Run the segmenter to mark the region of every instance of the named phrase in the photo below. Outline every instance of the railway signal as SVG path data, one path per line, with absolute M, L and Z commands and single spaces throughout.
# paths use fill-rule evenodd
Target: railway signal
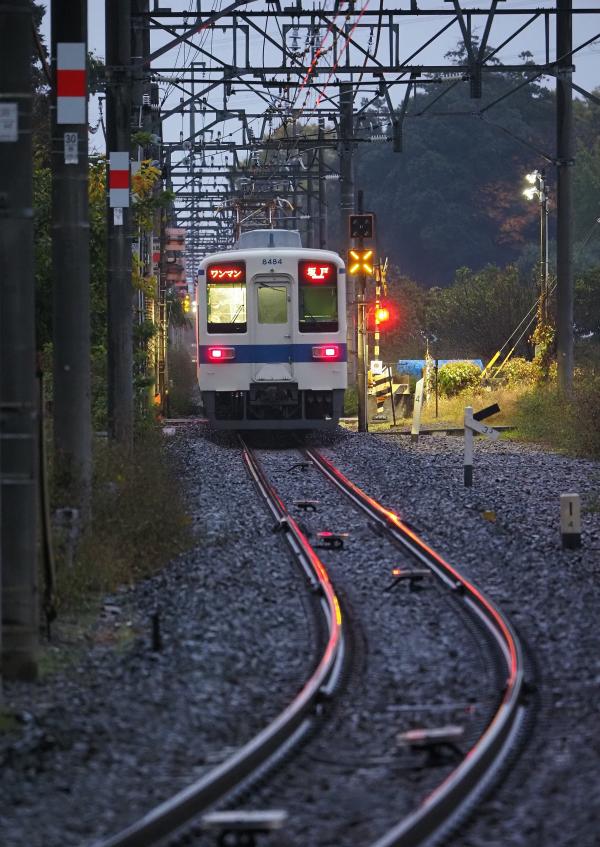
M 348 273 L 353 275 L 356 274 L 365 274 L 371 276 L 374 272 L 374 252 L 371 248 L 365 249 L 353 248 L 348 251 Z
M 366 314 L 367 320 L 367 332 L 374 332 L 387 331 L 392 328 L 395 322 L 395 310 L 392 304 L 385 301 L 373 304 L 367 308 Z
M 349 217 L 349 222 L 350 238 L 364 238 L 371 239 L 374 235 L 374 214 L 370 213 L 365 213 L 361 214 L 351 214 Z
M 390 311 L 388 307 L 383 305 L 376 309 L 375 314 L 375 320 L 376 326 L 385 328 L 389 322 L 391 317 Z

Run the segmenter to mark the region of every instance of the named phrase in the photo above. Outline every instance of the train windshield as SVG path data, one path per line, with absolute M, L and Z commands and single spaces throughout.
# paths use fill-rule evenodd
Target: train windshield
M 299 287 L 299 332 L 338 332 L 338 318 L 337 285 L 320 285 L 306 284 L 301 281 Z
M 287 323 L 288 319 L 287 303 L 288 291 L 287 285 L 271 285 L 260 283 L 258 290 L 258 322 L 262 324 L 280 324 Z
M 246 302 L 246 283 L 239 284 L 228 282 L 226 283 L 207 283 L 207 329 L 209 333 L 242 333 L 247 331 Z

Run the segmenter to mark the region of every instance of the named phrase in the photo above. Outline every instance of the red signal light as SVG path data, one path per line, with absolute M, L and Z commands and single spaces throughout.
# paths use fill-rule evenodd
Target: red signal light
M 209 347 L 207 352 L 208 354 L 208 359 L 212 362 L 230 361 L 235 359 L 235 347 L 214 347 Z
M 375 316 L 375 322 L 379 325 L 387 323 L 390 319 L 390 310 L 386 307 L 380 307 L 376 309 Z
M 367 328 L 369 332 L 379 331 L 384 332 L 390 330 L 396 326 L 398 317 L 396 306 L 388 302 L 384 302 L 377 305 L 371 305 L 367 310 L 366 318 Z
M 337 268 L 333 263 L 325 261 L 313 260 L 303 260 L 298 263 L 298 277 L 300 282 L 304 284 L 330 284 L 336 282 L 337 278 Z

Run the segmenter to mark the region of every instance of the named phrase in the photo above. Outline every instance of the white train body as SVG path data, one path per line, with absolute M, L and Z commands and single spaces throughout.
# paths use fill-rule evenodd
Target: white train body
M 285 429 L 334 427 L 342 413 L 344 392 L 347 385 L 346 312 L 346 276 L 343 260 L 333 252 L 301 247 L 298 233 L 282 230 L 260 230 L 244 233 L 234 249 L 206 257 L 199 266 L 197 294 L 197 372 L 205 413 L 217 429 Z

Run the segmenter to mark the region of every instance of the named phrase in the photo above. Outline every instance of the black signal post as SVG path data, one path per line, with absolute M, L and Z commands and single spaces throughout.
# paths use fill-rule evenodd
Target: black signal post
M 358 432 L 368 432 L 368 411 L 367 407 L 368 387 L 367 364 L 367 344 L 366 307 L 366 289 L 367 273 L 364 259 L 365 255 L 364 239 L 373 237 L 373 216 L 363 214 L 363 191 L 359 190 L 357 194 L 357 214 L 350 216 L 350 230 L 360 257 L 360 265 L 357 275 L 356 297 L 357 305 L 357 371 L 358 405 Z

